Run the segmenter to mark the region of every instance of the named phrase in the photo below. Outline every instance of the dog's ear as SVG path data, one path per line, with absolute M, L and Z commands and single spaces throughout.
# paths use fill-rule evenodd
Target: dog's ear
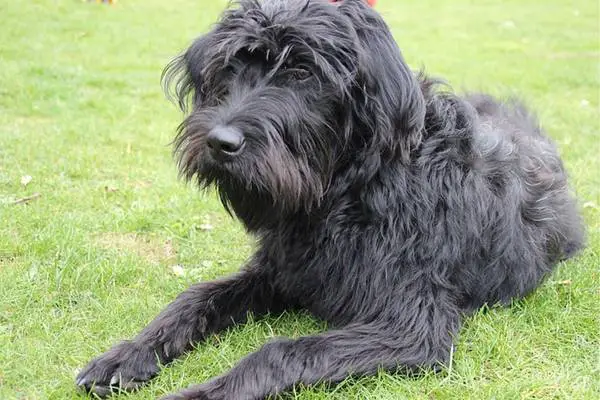
M 190 105 L 199 106 L 204 102 L 213 103 L 223 91 L 223 83 L 227 82 L 229 70 L 225 67 L 230 60 L 246 43 L 247 38 L 238 36 L 235 32 L 245 25 L 253 27 L 253 23 L 246 16 L 249 10 L 260 8 L 260 4 L 254 0 L 239 2 L 239 7 L 232 7 L 224 12 L 217 23 L 206 33 L 195 40 L 187 50 L 169 63 L 164 70 L 162 76 L 162 84 L 168 98 L 175 101 L 183 111 L 187 111 Z
M 161 78 L 162 85 L 168 98 L 178 104 L 182 111 L 187 111 L 191 103 L 197 105 L 201 103 L 203 96 L 204 80 L 203 76 L 206 65 L 206 61 L 210 58 L 210 49 L 208 36 L 206 35 L 196 39 L 188 49 L 170 62 L 163 71 Z
M 375 133 L 373 140 L 378 142 L 373 144 L 389 151 L 395 156 L 399 154 L 403 161 L 408 161 L 412 150 L 420 144 L 425 118 L 425 100 L 417 78 L 405 62 L 397 45 L 389 29 L 377 12 L 358 1 L 348 1 L 348 7 L 340 7 L 340 11 L 353 13 L 350 17 L 354 20 L 360 49 L 357 76 L 356 78 L 358 93 L 362 101 L 356 103 L 362 108 L 358 112 L 359 118 L 368 124 L 369 129 Z

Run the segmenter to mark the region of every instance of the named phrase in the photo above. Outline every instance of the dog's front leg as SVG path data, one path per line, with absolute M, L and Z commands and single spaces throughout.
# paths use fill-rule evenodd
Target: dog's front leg
M 237 274 L 226 279 L 196 284 L 181 294 L 135 338 L 118 344 L 108 351 L 90 362 L 79 374 L 76 379 L 77 385 L 87 391 L 103 397 L 116 390 L 133 390 L 157 374 L 160 364 L 166 364 L 190 349 L 193 343 L 203 339 L 209 334 L 220 331 L 235 323 L 239 323 L 244 321 L 249 310 L 258 315 L 282 307 L 282 303 L 277 300 L 270 281 L 262 270 L 250 267 Z
M 384 322 L 348 326 L 344 329 L 332 331 L 319 335 L 290 340 L 285 339 L 273 341 L 242 360 L 226 374 L 200 385 L 192 386 L 178 393 L 167 396 L 161 400 L 258 400 L 283 391 L 297 384 L 309 385 L 321 382 L 338 382 L 350 375 L 367 375 L 375 373 L 379 368 L 394 370 L 398 368 L 417 369 L 421 367 L 435 367 L 448 360 L 452 345 L 453 335 L 459 326 L 459 316 L 451 310 L 445 312 L 434 304 L 426 304 L 415 302 L 416 308 L 394 320 L 386 317 Z

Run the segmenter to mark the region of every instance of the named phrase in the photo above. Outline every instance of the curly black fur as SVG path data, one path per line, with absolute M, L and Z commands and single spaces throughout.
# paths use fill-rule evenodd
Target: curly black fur
M 134 389 L 158 372 L 158 363 L 168 363 L 208 335 L 245 320 L 248 310 L 257 315 L 300 306 L 336 328 L 319 335 L 270 342 L 224 375 L 168 398 L 193 399 L 261 399 L 299 383 L 338 382 L 350 374 L 373 374 L 378 368 L 412 370 L 438 366 L 448 360 L 462 317 L 486 304 L 506 304 L 535 290 L 558 262 L 573 255 L 583 246 L 583 230 L 574 199 L 569 192 L 565 171 L 553 143 L 544 135 L 533 116 L 517 101 L 500 102 L 486 95 L 459 96 L 440 90 L 434 81 L 410 71 L 382 18 L 360 0 L 331 3 L 319 0 L 292 1 L 243 1 L 226 11 L 219 22 L 167 68 L 165 78 L 183 110 L 190 110 L 175 140 L 181 174 L 205 187 L 216 186 L 225 207 L 260 241 L 256 252 L 239 274 L 214 282 L 199 283 L 183 293 L 132 341 L 123 342 L 90 363 L 78 376 L 78 385 L 104 396 L 116 387 Z M 223 158 L 207 145 L 207 139 L 219 126 L 242 133 L 245 142 L 240 152 Z

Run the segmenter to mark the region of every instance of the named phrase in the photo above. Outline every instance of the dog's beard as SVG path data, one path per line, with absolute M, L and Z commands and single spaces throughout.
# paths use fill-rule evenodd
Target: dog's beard
M 226 210 L 231 214 L 235 214 L 251 230 L 271 227 L 279 220 L 298 212 L 309 212 L 314 206 L 318 204 L 322 195 L 322 186 L 320 181 L 312 182 L 313 186 L 309 188 L 311 176 L 302 173 L 298 165 L 282 164 L 272 159 L 252 160 L 255 162 L 233 163 L 226 165 L 217 165 L 210 162 L 205 163 L 197 175 L 198 182 L 205 188 L 215 187 Z M 275 174 L 270 171 L 275 168 L 279 168 L 279 172 Z
M 250 104 L 250 110 L 239 110 L 233 117 L 227 110 L 229 124 L 244 133 L 246 141 L 244 151 L 234 157 L 224 160 L 214 157 L 206 143 L 208 132 L 223 118 L 218 114 L 224 110 L 218 107 L 199 110 L 191 114 L 182 125 L 175 144 L 182 176 L 188 180 L 195 180 L 203 188 L 215 187 L 224 206 L 230 214 L 235 214 L 251 230 L 270 226 L 285 217 L 298 212 L 308 213 L 320 204 L 327 185 L 331 159 L 332 145 L 323 138 L 331 136 L 331 127 L 322 120 L 322 114 L 314 114 L 304 107 L 274 96 L 257 96 L 262 104 Z

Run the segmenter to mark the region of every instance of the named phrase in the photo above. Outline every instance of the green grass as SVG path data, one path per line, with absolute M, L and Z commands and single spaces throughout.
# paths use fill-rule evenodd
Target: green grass
M 123 0 L 113 7 L 72 0 L 0 1 L 0 255 L 0 399 L 78 399 L 73 381 L 78 368 L 118 340 L 134 335 L 179 292 L 197 280 L 214 278 L 236 270 L 253 247 L 238 223 L 227 217 L 214 197 L 202 195 L 180 182 L 168 146 L 181 115 L 164 97 L 158 82 L 162 67 L 215 19 L 225 1 L 193 1 Z M 285 397 L 297 399 L 533 399 L 600 399 L 600 197 L 599 12 L 596 0 L 563 1 L 381 0 L 378 9 L 385 15 L 410 65 L 447 78 L 454 87 L 479 89 L 500 95 L 518 93 L 537 109 L 546 129 L 559 145 L 581 204 L 588 228 L 589 246 L 579 258 L 564 264 L 537 292 L 510 308 L 484 311 L 465 322 L 450 369 L 439 374 L 413 378 L 386 374 L 347 381 L 335 389 L 311 388 Z M 304 314 L 289 314 L 239 327 L 209 341 L 161 373 L 157 380 L 129 399 L 150 399 L 222 372 L 274 335 L 301 336 L 324 329 L 324 325 Z M 14 205 L 13 201 L 37 193 L 41 196 L 25 205 Z M 19 182 L 28 174 L 33 179 L 26 187 Z M 184 274 L 174 273 L 173 265 L 182 265 Z

